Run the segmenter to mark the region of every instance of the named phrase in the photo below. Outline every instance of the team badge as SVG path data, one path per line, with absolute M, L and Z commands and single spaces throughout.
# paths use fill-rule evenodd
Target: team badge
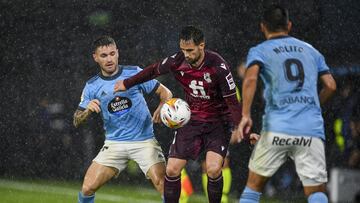
M 204 73 L 204 79 L 207 83 L 211 83 L 212 81 L 210 75 L 210 73 Z

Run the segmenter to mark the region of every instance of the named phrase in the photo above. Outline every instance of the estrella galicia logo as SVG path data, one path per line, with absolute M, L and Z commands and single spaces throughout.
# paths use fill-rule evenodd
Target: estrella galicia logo
M 108 107 L 108 111 L 111 113 L 119 116 L 124 114 L 128 112 L 130 109 L 132 105 L 131 99 L 124 97 L 117 96 L 109 102 Z

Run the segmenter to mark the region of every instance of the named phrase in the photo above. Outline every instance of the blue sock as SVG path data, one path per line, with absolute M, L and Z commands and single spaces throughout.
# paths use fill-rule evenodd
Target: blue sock
M 246 186 L 240 198 L 239 203 L 258 203 L 260 199 L 260 196 L 262 193 L 255 191 L 247 187 Z
M 78 203 L 94 203 L 95 195 L 96 194 L 94 194 L 90 196 L 85 196 L 81 193 L 83 192 L 79 192 L 78 197 Z
M 328 199 L 326 195 L 322 192 L 318 192 L 311 194 L 308 198 L 308 203 L 328 203 Z

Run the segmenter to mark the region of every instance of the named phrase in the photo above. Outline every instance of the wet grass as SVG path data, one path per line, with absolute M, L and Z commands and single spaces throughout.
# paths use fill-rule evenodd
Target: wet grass
M 5 203 L 64 203 L 77 202 L 77 197 L 81 182 L 57 181 L 31 180 L 16 180 L 0 179 L 0 202 Z M 127 185 L 109 184 L 102 187 L 96 194 L 96 203 L 151 203 L 162 202 L 159 194 L 153 189 L 146 186 L 134 186 L 128 183 Z M 191 203 L 202 203 L 207 201 L 203 195 L 199 194 L 196 194 L 191 196 L 188 202 Z M 262 199 L 262 202 L 270 203 L 283 202 L 272 199 Z M 239 202 L 235 198 L 231 198 L 230 203 Z

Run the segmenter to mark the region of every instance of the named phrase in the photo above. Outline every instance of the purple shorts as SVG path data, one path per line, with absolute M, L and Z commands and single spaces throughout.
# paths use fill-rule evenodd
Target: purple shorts
M 207 152 L 212 151 L 219 154 L 223 157 L 225 157 L 227 153 L 230 139 L 231 135 L 231 127 L 230 123 L 226 121 L 222 121 L 207 123 L 196 121 L 190 121 L 189 123 L 175 132 L 175 136 L 173 142 L 170 147 L 169 157 L 188 160 L 189 158 L 194 160 L 198 158 L 199 154 L 203 151 Z

